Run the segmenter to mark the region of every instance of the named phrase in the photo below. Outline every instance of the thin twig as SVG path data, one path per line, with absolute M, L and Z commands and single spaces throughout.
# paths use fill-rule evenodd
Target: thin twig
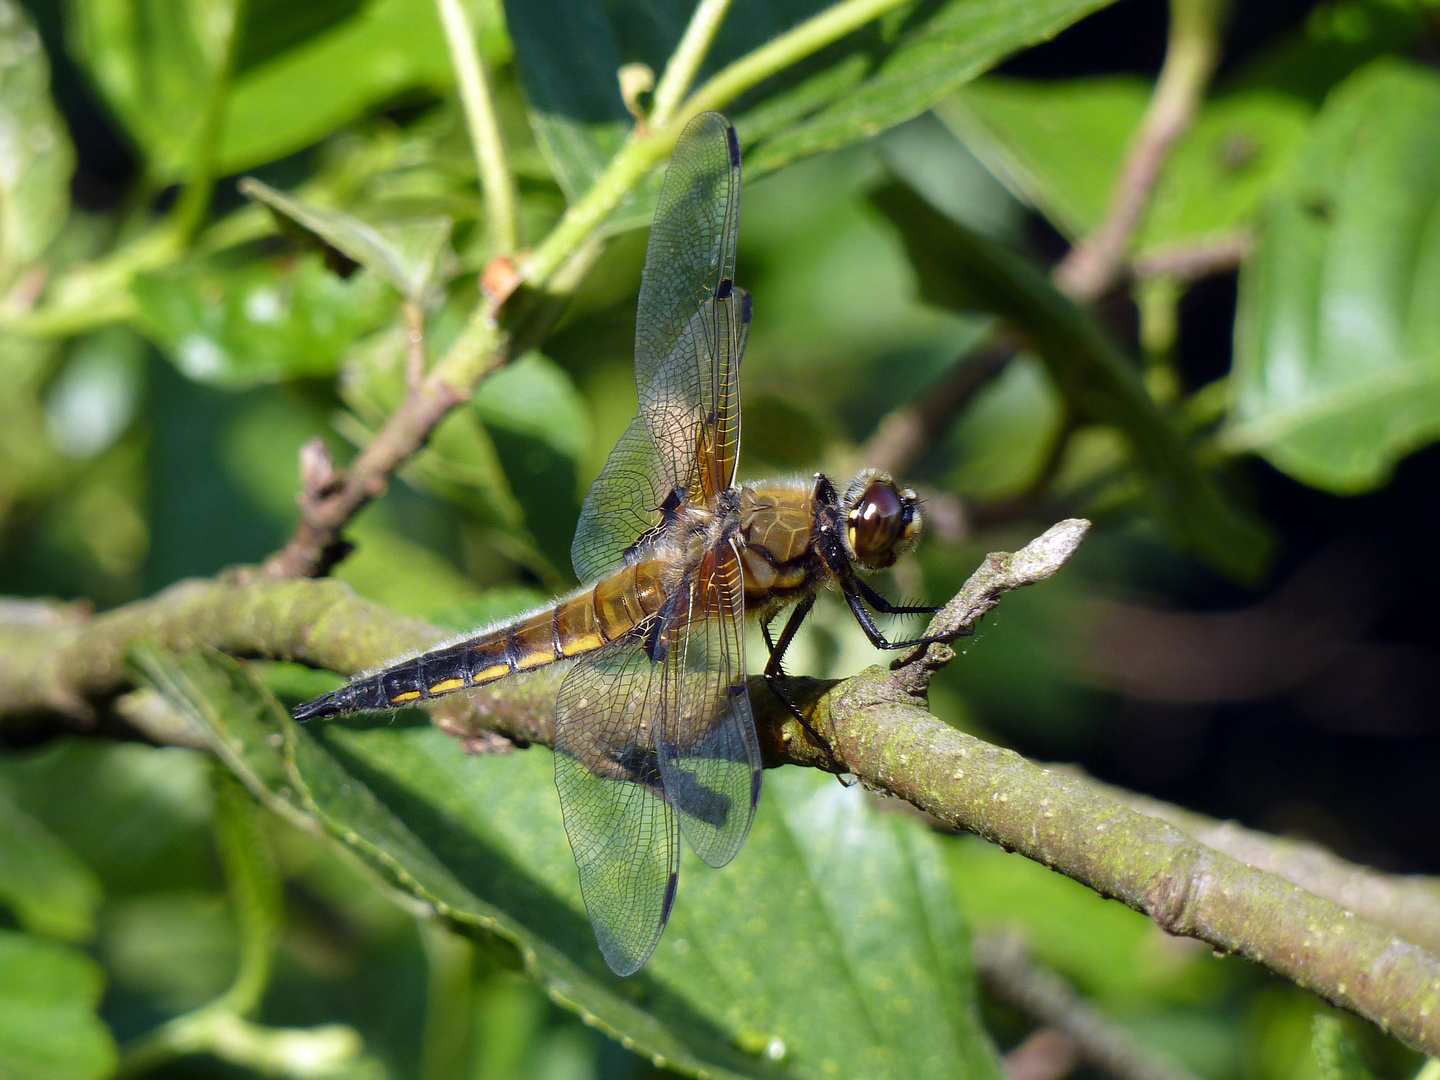
M 648 121 L 654 128 L 667 125 L 689 90 L 729 9 L 731 0 L 699 0 L 680 42 L 671 56 L 655 89 Z
M 1073 1040 L 1063 1033 L 1053 1028 L 1039 1028 L 1003 1057 L 1002 1066 L 1009 1080 L 1060 1080 L 1069 1075 L 1080 1062 L 1079 1051 Z
M 1189 127 L 1199 109 L 1219 56 L 1219 31 L 1226 0 L 1171 0 L 1171 23 L 1165 60 L 1150 103 L 1122 167 L 1102 222 L 1056 266 L 1054 276 L 1057 286 L 1077 301 L 1094 301 L 1113 287 L 1124 273 L 1127 249 L 1144 216 L 1170 151 Z
M 1030 956 L 1023 940 L 1013 933 L 1001 933 L 977 937 L 973 949 L 976 968 L 987 988 L 998 997 L 1068 1038 L 1075 1048 L 1081 1061 L 1118 1080 L 1196 1080 L 1193 1073 L 1140 1044 L 1125 1030 L 1080 995 L 1057 974 L 1039 965 Z
M 406 300 L 402 306 L 406 335 L 406 373 L 407 387 L 410 392 L 416 392 L 422 384 L 425 376 L 426 362 L 425 313 L 421 305 L 411 300 Z
M 476 158 L 490 238 L 497 254 L 507 254 L 516 250 L 520 242 L 519 201 L 514 177 L 509 165 L 483 60 L 460 0 L 436 0 L 459 89 L 459 94 Z
M 1141 279 L 1168 277 L 1187 282 L 1236 270 L 1254 250 L 1255 236 L 1248 232 L 1236 232 L 1219 238 L 1203 242 L 1156 249 L 1136 259 L 1131 269 L 1135 277 Z
M 916 403 L 896 409 L 883 418 L 875 431 L 856 455 L 856 461 L 898 476 L 911 466 L 939 436 L 943 434 L 980 389 L 1001 373 L 1016 353 L 1016 344 L 1008 339 L 1002 339 L 956 364 Z

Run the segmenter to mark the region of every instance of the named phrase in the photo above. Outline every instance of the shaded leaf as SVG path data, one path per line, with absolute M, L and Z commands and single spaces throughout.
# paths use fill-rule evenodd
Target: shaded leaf
M 1015 194 L 1043 212 L 1058 229 L 1074 240 L 1090 232 L 1102 219 L 1124 155 L 1149 101 L 1152 86 L 1143 80 L 1124 77 L 1052 83 L 993 77 L 972 84 L 938 106 L 937 113 Z M 1209 102 L 1169 158 L 1134 243 L 1137 252 L 1212 239 L 1249 224 L 1265 196 L 1286 171 L 1303 136 L 1310 110 L 1290 96 L 1263 90 L 1234 93 Z
M 305 3 L 295 3 L 290 0 L 247 0 L 242 6 L 231 65 L 232 75 L 238 76 L 338 26 L 356 15 L 363 7 L 363 0 L 309 0 Z
M 94 935 L 96 913 L 102 898 L 101 885 L 93 872 L 64 844 L 35 819 L 16 806 L 5 789 L 0 786 L 0 902 L 11 909 L 22 927 L 33 932 L 83 943 Z
M 151 650 L 142 661 L 148 675 L 175 705 L 208 726 L 224 758 L 257 790 L 286 813 L 315 820 L 384 876 L 460 924 L 486 928 L 517 946 L 528 969 L 560 1003 L 659 1063 L 686 1074 L 739 1075 L 999 1077 L 998 1065 L 975 1015 L 966 936 L 950 888 L 940 839 L 909 818 L 876 815 L 863 792 L 797 769 L 771 775 L 750 842 L 735 863 L 718 873 L 687 860 L 681 895 L 669 931 L 648 967 L 636 978 L 620 981 L 606 971 L 586 919 L 554 792 L 552 759 L 546 750 L 468 759 L 453 741 L 428 725 L 300 730 L 231 660 L 193 655 L 174 662 Z
M 453 223 L 448 217 L 439 216 L 373 225 L 340 210 L 313 205 L 277 190 L 253 178 L 246 178 L 238 185 L 241 193 L 266 204 L 273 210 L 304 228 L 328 245 L 384 278 L 409 300 L 419 303 L 436 281 Z
M 1348 494 L 1381 486 L 1399 458 L 1440 435 L 1440 214 L 1440 75 L 1408 64 L 1386 59 L 1363 69 L 1338 88 L 1326 104 L 1291 175 L 1264 213 L 1258 249 L 1242 273 L 1227 446 L 1255 451 L 1302 483 Z
M 1269 549 L 1265 534 L 1226 501 L 1144 389 L 1133 366 L 1087 312 L 1059 292 L 1040 268 L 1008 249 L 943 216 L 909 188 L 895 181 L 876 193 L 873 201 L 899 228 L 919 278 L 922 295 L 932 303 L 963 310 L 985 310 L 1000 315 L 1031 340 L 1076 416 L 1116 426 L 1127 436 L 1137 464 L 1163 516 L 1180 541 L 1217 570 L 1240 579 L 1252 579 L 1260 572 Z
M 326 270 L 317 256 L 309 255 L 297 259 L 256 261 L 237 264 L 197 258 L 137 277 L 130 287 L 140 309 L 140 323 L 185 375 L 197 381 L 235 387 L 296 377 L 333 375 L 344 353 L 362 335 L 389 320 L 395 306 L 393 297 L 375 276 L 361 273 L 345 281 Z
M 80 950 L 54 941 L 0 929 L 0 1074 L 10 1080 L 98 1080 L 111 1074 L 116 1064 L 116 1052 L 112 1035 L 96 1014 L 103 987 L 103 975 L 98 965 Z

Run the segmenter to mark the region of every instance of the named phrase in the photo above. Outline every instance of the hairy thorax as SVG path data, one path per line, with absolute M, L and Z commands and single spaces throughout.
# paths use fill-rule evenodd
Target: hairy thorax
M 813 483 L 781 483 L 745 485 L 740 490 L 739 523 L 736 538 L 743 564 L 747 607 L 754 613 L 777 610 L 818 586 L 825 571 L 812 542 L 815 514 Z

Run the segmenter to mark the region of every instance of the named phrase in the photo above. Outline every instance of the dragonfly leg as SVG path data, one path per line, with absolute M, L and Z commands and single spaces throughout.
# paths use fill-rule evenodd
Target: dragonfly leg
M 941 610 L 941 606 L 908 606 L 894 605 L 862 579 L 857 576 L 852 581 L 868 604 L 879 612 L 889 615 L 924 614 L 935 614 Z
M 874 618 L 865 606 L 858 580 L 851 574 L 842 580 L 842 590 L 855 618 L 868 638 L 875 647 L 888 650 L 916 647 L 947 641 L 958 635 L 952 634 L 931 635 L 903 641 L 889 641 L 876 624 Z
M 770 654 L 764 673 L 769 689 L 797 721 L 808 736 L 822 748 L 832 772 L 840 773 L 843 769 L 828 740 L 815 729 L 808 718 L 786 694 L 780 684 L 788 678 L 783 669 L 783 657 L 804 619 L 813 607 L 814 594 L 806 597 L 793 609 L 782 630 L 778 642 L 772 639 L 768 622 L 761 625 Z

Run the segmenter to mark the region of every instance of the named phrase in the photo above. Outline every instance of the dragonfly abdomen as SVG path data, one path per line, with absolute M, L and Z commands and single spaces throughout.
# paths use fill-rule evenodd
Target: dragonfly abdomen
M 626 567 L 586 589 L 547 607 L 462 641 L 401 662 L 299 707 L 294 715 L 299 720 L 402 707 L 487 683 L 590 652 L 629 632 L 660 609 L 665 599 L 662 562 L 652 559 Z

